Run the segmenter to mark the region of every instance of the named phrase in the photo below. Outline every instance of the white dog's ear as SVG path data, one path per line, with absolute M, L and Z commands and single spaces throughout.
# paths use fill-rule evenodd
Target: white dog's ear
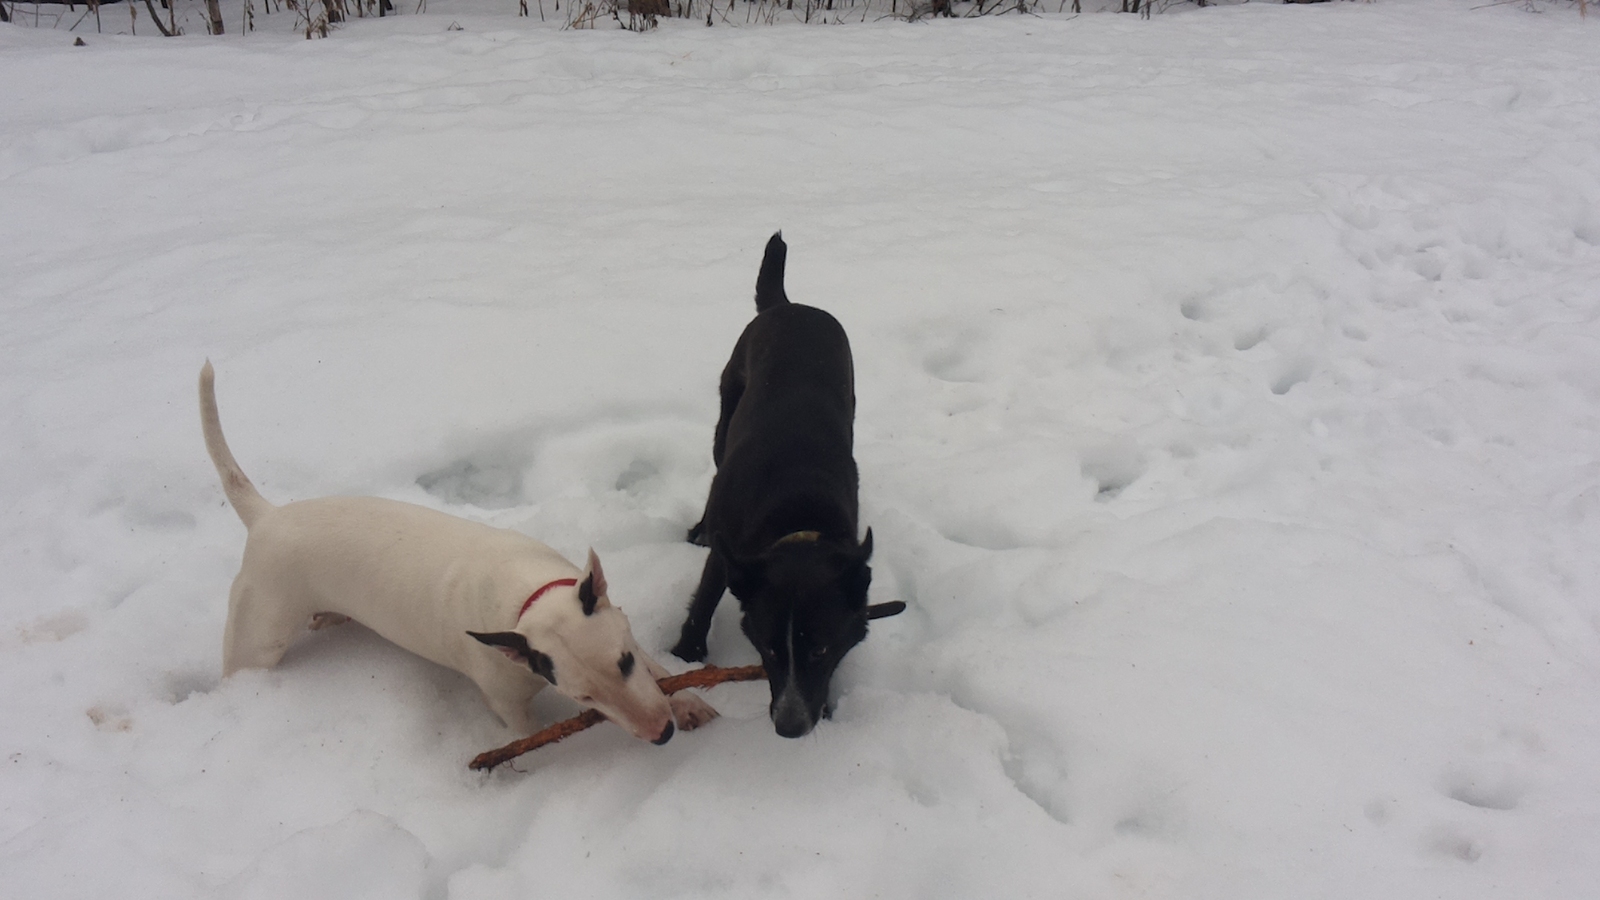
M 522 634 L 515 632 L 481 633 L 466 631 L 469 636 L 499 651 L 511 661 L 528 666 L 552 685 L 556 684 L 553 660 L 547 655 L 531 648 Z
M 583 611 L 586 616 L 594 613 L 600 598 L 608 598 L 608 585 L 599 558 L 592 548 L 589 549 L 585 570 L 580 579 L 578 592 Z

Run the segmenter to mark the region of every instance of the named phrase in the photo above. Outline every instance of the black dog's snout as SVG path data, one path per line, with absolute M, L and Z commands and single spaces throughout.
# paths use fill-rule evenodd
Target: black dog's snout
M 815 724 L 809 717 L 802 714 L 791 712 L 787 713 L 779 712 L 771 716 L 776 733 L 780 736 L 786 738 L 799 738 L 809 733 Z
M 811 731 L 809 724 L 802 721 L 787 721 L 775 723 L 775 731 L 781 737 L 792 739 L 802 737 Z
M 664 745 L 672 738 L 675 732 L 675 727 L 673 723 L 669 721 L 659 737 L 651 742 L 656 745 Z

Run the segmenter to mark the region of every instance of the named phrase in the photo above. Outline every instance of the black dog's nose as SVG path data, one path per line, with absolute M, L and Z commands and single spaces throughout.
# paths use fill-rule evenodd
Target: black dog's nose
M 801 715 L 778 715 L 773 718 L 774 727 L 777 734 L 782 737 L 789 738 L 798 738 L 808 734 L 815 724 L 808 718 Z
M 656 745 L 664 745 L 672 738 L 675 732 L 675 726 L 670 720 L 658 738 L 651 742 Z

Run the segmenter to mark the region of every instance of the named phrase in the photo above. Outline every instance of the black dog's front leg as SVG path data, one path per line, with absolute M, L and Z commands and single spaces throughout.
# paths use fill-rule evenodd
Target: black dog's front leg
M 713 551 L 708 556 L 700 582 L 693 596 L 686 619 L 682 627 L 679 642 L 670 650 L 674 655 L 686 661 L 694 662 L 703 661 L 707 654 L 707 637 L 714 612 L 726 589 L 727 583 L 726 569 L 719 553 Z

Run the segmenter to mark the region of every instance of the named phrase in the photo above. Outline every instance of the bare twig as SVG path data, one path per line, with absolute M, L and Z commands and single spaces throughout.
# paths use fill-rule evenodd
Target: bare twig
M 161 33 L 166 37 L 172 37 L 173 33 L 163 23 L 155 10 L 151 0 L 144 0 L 145 5 L 153 22 Z
M 606 717 L 591 708 L 576 716 L 550 726 L 528 737 L 515 741 L 500 748 L 480 754 L 471 761 L 469 767 L 474 770 L 487 770 L 535 749 L 564 739 L 604 721 Z M 760 680 L 766 677 L 763 667 L 759 665 L 736 667 L 709 666 L 661 679 L 657 682 L 664 693 L 671 694 L 690 688 L 708 688 L 722 683 Z

